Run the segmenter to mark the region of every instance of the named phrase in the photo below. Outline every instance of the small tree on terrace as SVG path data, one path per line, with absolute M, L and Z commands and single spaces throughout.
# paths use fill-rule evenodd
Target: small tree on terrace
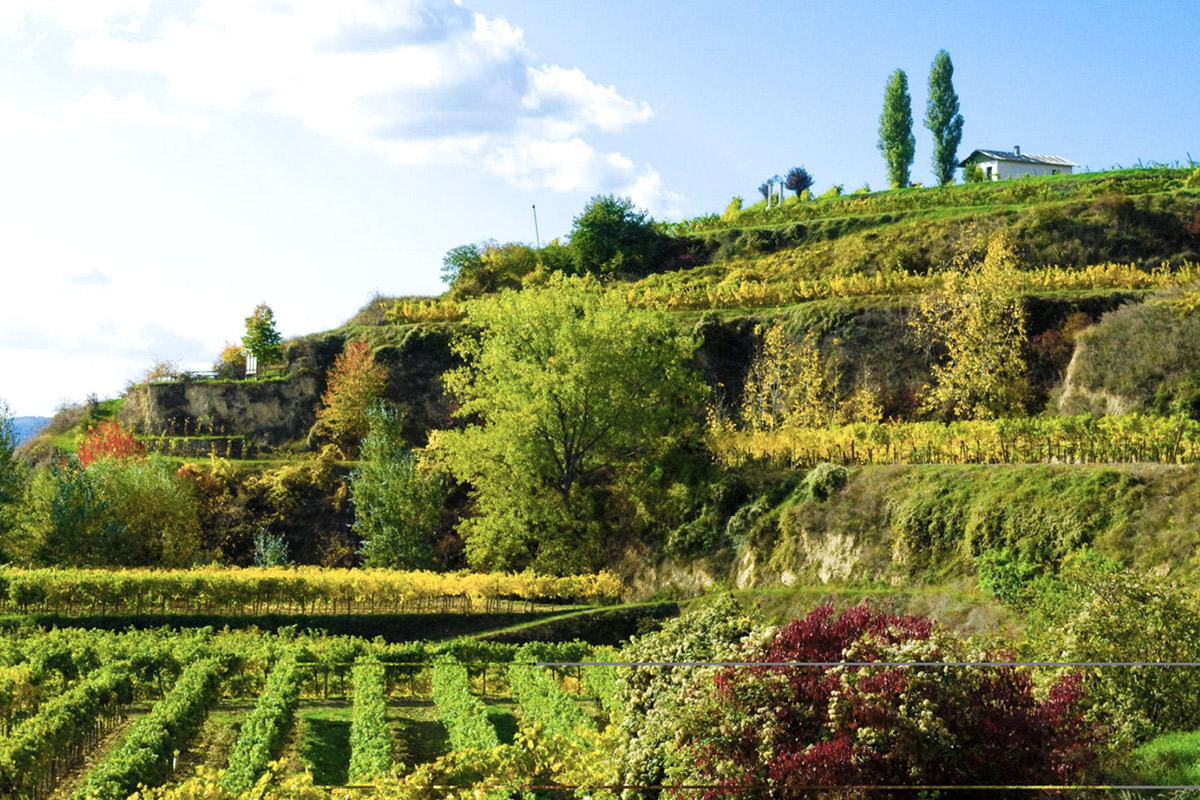
M 387 370 L 376 362 L 370 346 L 365 340 L 349 340 L 329 371 L 326 391 L 322 396 L 323 407 L 317 411 L 317 436 L 332 442 L 345 457 L 354 457 L 358 452 L 360 442 L 369 430 L 368 408 L 382 397 L 387 384 Z
M 245 333 L 242 342 L 247 353 L 255 357 L 261 365 L 279 361 L 282 357 L 282 337 L 276 328 L 273 311 L 263 302 L 257 306 L 252 315 L 245 320 Z
M 798 196 L 806 190 L 810 189 L 813 184 L 814 180 L 811 175 L 803 166 L 791 168 L 786 174 L 785 179 L 785 188 L 793 192 Z
M 927 401 L 928 407 L 946 412 L 960 418 L 994 418 L 1008 416 L 1019 411 L 1025 388 L 1025 363 L 1022 351 L 1026 337 L 1026 316 L 1020 293 L 1021 279 L 1014 245 L 1008 235 L 999 234 L 990 241 L 983 262 L 974 266 L 966 265 L 966 257 L 960 257 L 960 271 L 947 274 L 940 289 L 922 299 L 914 326 L 946 347 L 946 359 L 933 367 L 934 384 Z
M 652 220 L 645 211 L 636 208 L 630 198 L 603 195 L 592 197 L 579 217 L 575 218 L 569 241 L 577 273 L 599 275 L 623 273 L 640 274 L 652 268 L 659 237 Z

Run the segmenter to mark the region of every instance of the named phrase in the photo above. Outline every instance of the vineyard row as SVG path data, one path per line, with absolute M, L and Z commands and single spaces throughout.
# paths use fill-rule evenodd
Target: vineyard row
M 158 570 L 20 569 L 0 567 L 0 610 L 65 614 L 124 614 L 219 613 L 224 615 L 286 613 L 490 613 L 513 610 L 516 605 L 616 602 L 624 591 L 624 584 L 612 573 L 560 577 L 520 574 L 462 574 L 374 569 L 338 570 L 313 567 L 279 568 L 212 568 L 171 571 Z
M 753 432 L 723 428 L 710 431 L 710 447 L 721 461 L 732 466 L 758 460 L 788 467 L 810 467 L 823 461 L 852 466 L 904 464 L 1018 464 L 1051 463 L 1084 464 L 1129 463 L 1191 464 L 1200 463 L 1200 422 L 1181 416 L 1165 417 L 1137 414 L 1119 416 L 1095 417 L 1088 415 L 1023 419 L 904 423 L 856 423 L 826 428 L 790 428 Z

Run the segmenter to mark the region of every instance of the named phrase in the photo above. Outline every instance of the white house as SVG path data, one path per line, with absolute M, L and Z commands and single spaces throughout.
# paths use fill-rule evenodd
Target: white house
M 978 166 L 983 172 L 986 180 L 992 181 L 1019 177 L 1061 174 L 1070 174 L 1077 164 L 1058 156 L 1022 154 L 1019 145 L 1011 151 L 977 149 L 959 163 L 958 167 Z

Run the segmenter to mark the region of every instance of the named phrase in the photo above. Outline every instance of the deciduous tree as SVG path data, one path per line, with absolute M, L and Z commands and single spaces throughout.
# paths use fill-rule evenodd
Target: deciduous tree
M 91 426 L 77 448 L 76 454 L 82 466 L 89 467 L 99 459 L 108 458 L 123 461 L 141 457 L 146 453 L 146 446 L 138 442 L 133 431 L 123 427 L 116 419 L 107 419 Z
M 578 275 L 643 274 L 650 270 L 656 254 L 659 237 L 652 220 L 645 211 L 635 207 L 631 199 L 609 195 L 600 195 L 592 198 L 574 222 L 569 242 Z
M 915 325 L 946 348 L 946 358 L 933 366 L 934 384 L 927 398 L 927 407 L 949 413 L 956 417 L 988 419 L 1020 415 L 1022 400 L 1025 394 L 1024 376 L 1025 312 L 1020 294 L 1021 278 L 1014 244 L 1006 234 L 997 234 L 988 244 L 985 258 L 978 265 L 968 265 L 966 258 L 960 259 L 960 270 L 946 274 L 940 289 L 922 299 Z
M 317 436 L 334 444 L 345 457 L 356 457 L 360 442 L 369 429 L 368 408 L 382 397 L 387 383 L 387 370 L 377 363 L 369 343 L 364 340 L 349 340 L 328 373 L 326 390 L 322 397 L 322 406 L 317 413 Z
M 915 154 L 915 137 L 912 131 L 913 123 L 907 77 L 903 70 L 897 69 L 889 79 L 885 90 L 883 111 L 880 120 L 878 147 L 883 154 L 887 166 L 888 178 L 891 188 L 907 188 L 910 180 L 910 170 Z
M 784 181 L 785 188 L 794 192 L 797 197 L 806 190 L 810 189 L 813 184 L 814 180 L 811 175 L 803 166 L 798 167 L 794 167 L 787 172 Z
M 761 344 L 748 372 L 743 393 L 742 418 L 748 429 L 756 431 L 771 431 L 786 425 L 800 427 L 822 427 L 832 422 L 835 403 L 836 377 L 831 375 L 827 362 L 822 358 L 814 336 L 809 334 L 800 342 L 793 341 L 778 321 L 764 330 L 760 328 Z
M 34 560 L 40 563 L 80 566 L 188 566 L 198 551 L 200 536 L 198 503 L 189 485 L 176 477 L 168 462 L 158 457 L 136 460 L 101 458 L 86 468 L 73 459 L 40 472 L 33 482 L 25 521 Z
M 467 424 L 461 429 L 434 434 L 427 452 L 473 490 L 474 514 L 461 526 L 470 562 L 479 568 L 520 569 L 532 564 L 541 570 L 564 572 L 591 567 L 600 560 L 611 528 L 608 516 L 618 484 L 625 477 L 636 493 L 637 476 L 666 451 L 687 420 L 688 404 L 698 399 L 703 387 L 686 364 L 697 344 L 690 334 L 679 331 L 666 312 L 628 308 L 622 300 L 604 293 L 595 282 L 578 279 L 554 279 L 548 286 L 469 303 L 467 325 L 478 333 L 461 337 L 455 346 L 467 365 L 446 375 L 446 385 L 462 404 L 455 414 Z
M 953 66 L 947 50 L 941 49 L 932 64 L 930 73 L 925 125 L 933 133 L 933 153 L 932 158 L 934 173 L 940 185 L 947 185 L 953 182 L 957 159 L 957 148 L 962 138 L 963 118 L 959 111 L 959 100 L 952 83 Z
M 15 514 L 18 503 L 23 495 L 24 471 L 19 460 L 15 456 L 16 439 L 9 409 L 4 401 L 0 399 L 0 558 L 7 558 L 7 539 L 15 523 Z
M 263 303 L 257 306 L 251 316 L 245 319 L 245 333 L 242 342 L 246 352 L 255 357 L 262 366 L 282 359 L 282 338 L 275 326 L 274 314 L 270 307 Z

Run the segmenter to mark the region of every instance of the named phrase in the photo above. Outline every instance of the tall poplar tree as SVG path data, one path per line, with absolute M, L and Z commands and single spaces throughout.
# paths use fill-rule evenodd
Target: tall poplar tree
M 891 76 L 885 89 L 884 106 L 880 121 L 878 146 L 884 156 L 887 166 L 890 188 L 906 188 L 909 184 L 910 170 L 915 154 L 915 137 L 912 131 L 911 101 L 906 74 L 898 68 Z
M 952 83 L 953 67 L 948 51 L 941 49 L 931 64 L 925 125 L 932 133 L 934 142 L 932 161 L 934 173 L 940 185 L 947 185 L 953 181 L 957 160 L 956 152 L 962 136 L 963 118 L 959 111 L 959 100 Z

